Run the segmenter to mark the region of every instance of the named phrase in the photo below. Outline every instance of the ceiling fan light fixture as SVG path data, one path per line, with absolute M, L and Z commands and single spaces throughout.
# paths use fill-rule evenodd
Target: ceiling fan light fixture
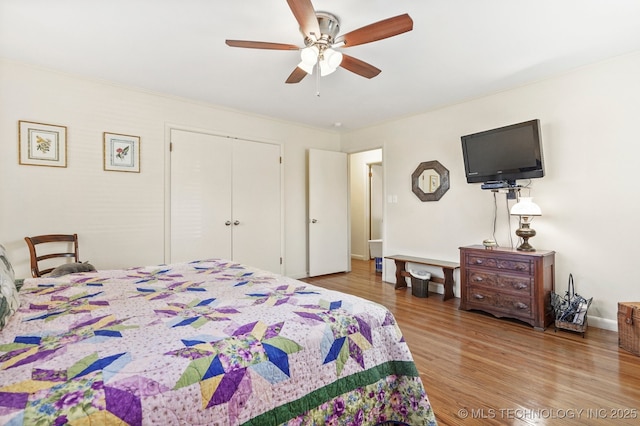
M 324 59 L 328 64 L 331 67 L 335 69 L 340 66 L 341 63 L 343 58 L 343 54 L 340 52 L 329 48 L 325 50 L 324 55 Z
M 319 49 L 315 45 L 313 46 L 306 47 L 301 50 L 301 58 L 302 62 L 311 66 L 315 65 L 318 59 Z
M 320 66 L 321 76 L 325 76 L 335 72 L 342 62 L 343 56 L 341 52 L 328 48 L 323 53 L 323 57 L 320 62 Z
M 323 77 L 329 75 L 334 72 L 335 72 L 337 68 L 334 68 L 330 67 L 328 63 L 324 60 L 319 62 L 319 66 L 320 64 L 320 75 Z
M 315 68 L 315 64 L 311 65 L 303 61 L 301 61 L 298 65 L 297 67 L 303 70 L 308 74 L 313 74 L 313 69 Z
M 302 69 L 308 74 L 313 74 L 313 70 L 317 63 L 319 53 L 319 49 L 315 45 L 313 46 L 306 47 L 301 50 L 301 61 L 298 65 L 298 68 Z

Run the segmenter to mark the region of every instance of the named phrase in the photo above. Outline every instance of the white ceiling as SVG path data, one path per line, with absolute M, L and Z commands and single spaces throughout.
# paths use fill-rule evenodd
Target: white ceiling
M 331 12 L 341 20 L 341 34 L 392 16 L 409 13 L 414 22 L 414 30 L 403 35 L 343 50 L 350 55 L 383 69 L 381 74 L 369 80 L 341 68 L 327 77 L 307 76 L 301 83 L 291 85 L 283 83 L 299 61 L 299 52 L 232 48 L 225 45 L 225 39 L 240 39 L 304 45 L 295 17 L 284 0 L 0 0 L 0 57 L 96 79 L 202 101 L 229 108 L 328 129 L 351 130 L 526 84 L 588 64 L 640 49 L 640 0 L 312 0 L 315 10 Z

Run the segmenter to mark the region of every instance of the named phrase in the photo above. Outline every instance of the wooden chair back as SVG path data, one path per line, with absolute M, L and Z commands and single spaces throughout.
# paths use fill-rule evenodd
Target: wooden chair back
M 77 234 L 51 234 L 49 235 L 42 235 L 30 237 L 24 237 L 30 251 L 31 273 L 34 278 L 40 277 L 50 272 L 61 264 L 53 264 L 51 259 L 65 259 L 66 261 L 73 260 L 73 262 L 79 262 L 78 238 Z

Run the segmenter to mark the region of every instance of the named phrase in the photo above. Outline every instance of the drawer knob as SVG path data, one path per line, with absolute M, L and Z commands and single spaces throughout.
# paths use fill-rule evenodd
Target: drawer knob
M 519 302 L 517 303 L 516 304 L 516 308 L 522 310 L 526 309 L 529 307 L 525 303 Z
M 523 283 L 520 282 L 515 285 L 515 288 L 520 290 L 523 289 L 527 288 L 528 287 L 527 284 Z
M 478 264 L 483 264 L 483 261 L 480 259 L 475 259 L 475 263 Z
M 483 278 L 479 276 L 475 276 L 474 279 L 475 282 L 482 282 L 483 280 Z
M 480 294 L 474 294 L 474 298 L 480 300 L 484 299 L 484 296 Z

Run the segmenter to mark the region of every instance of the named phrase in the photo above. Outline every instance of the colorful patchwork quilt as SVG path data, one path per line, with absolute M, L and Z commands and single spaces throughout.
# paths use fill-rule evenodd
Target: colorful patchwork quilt
M 412 425 L 435 425 L 435 418 L 409 350 L 391 312 L 376 303 L 228 261 L 215 259 L 186 263 L 74 274 L 56 278 L 27 279 L 20 292 L 20 307 L 0 333 L 0 424 L 7 425 L 134 425 L 151 424 L 174 425 L 374 425 L 392 421 Z

